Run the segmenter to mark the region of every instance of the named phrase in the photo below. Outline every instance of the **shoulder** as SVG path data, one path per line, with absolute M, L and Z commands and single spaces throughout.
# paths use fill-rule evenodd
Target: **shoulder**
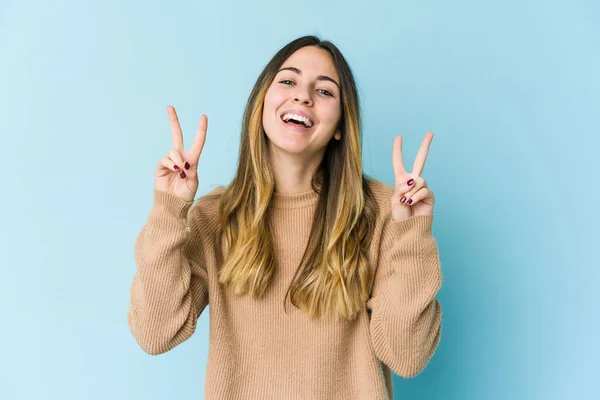
M 388 214 L 391 213 L 391 198 L 394 192 L 395 188 L 391 185 L 373 178 L 367 178 L 367 183 L 373 198 L 377 206 L 379 216 L 383 218 Z
M 224 186 L 219 185 L 211 189 L 194 201 L 193 207 L 204 208 L 204 209 L 212 207 L 218 207 L 218 204 L 225 190 Z
M 367 182 L 371 190 L 376 197 L 380 200 L 383 198 L 387 198 L 389 201 L 392 196 L 395 188 L 391 185 L 382 181 L 372 178 L 367 178 Z
M 225 190 L 225 186 L 217 186 L 195 200 L 189 211 L 188 215 L 191 221 L 195 224 L 203 231 L 207 230 L 216 231 L 219 227 L 219 205 L 223 194 Z

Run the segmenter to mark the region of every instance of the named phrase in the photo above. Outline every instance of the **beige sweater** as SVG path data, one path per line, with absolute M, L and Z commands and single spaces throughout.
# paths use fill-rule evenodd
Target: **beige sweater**
M 263 300 L 254 300 L 249 296 L 238 297 L 217 282 L 217 271 L 223 260 L 218 221 L 218 202 L 224 188 L 220 186 L 193 202 L 187 202 L 173 195 L 155 190 L 153 208 L 135 243 L 136 272 L 131 288 L 128 321 L 131 332 L 143 350 L 152 355 L 164 353 L 186 340 L 194 333 L 198 317 L 209 304 L 210 332 L 208 361 L 205 385 L 205 399 L 315 400 L 334 399 L 393 399 L 391 370 L 403 377 L 413 377 L 426 366 L 439 342 L 441 330 L 441 305 L 435 296 L 443 283 L 437 245 L 432 233 L 433 215 L 412 217 L 404 221 L 392 221 L 390 206 L 393 187 L 376 180 L 370 182 L 380 209 L 370 252 L 371 265 L 376 274 L 370 298 L 355 321 L 321 322 L 313 320 L 288 302 L 288 314 L 283 309 L 283 299 L 306 245 L 317 198 L 316 192 L 289 194 L 274 193 L 273 204 L 274 247 L 277 270 Z

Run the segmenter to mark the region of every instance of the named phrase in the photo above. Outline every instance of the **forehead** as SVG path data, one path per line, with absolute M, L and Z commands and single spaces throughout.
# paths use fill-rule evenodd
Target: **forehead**
M 308 46 L 300 49 L 295 52 L 282 64 L 281 68 L 290 67 L 295 67 L 301 70 L 305 76 L 314 75 L 325 75 L 339 81 L 339 77 L 335 66 L 333 58 L 330 53 L 326 50 L 310 46 Z

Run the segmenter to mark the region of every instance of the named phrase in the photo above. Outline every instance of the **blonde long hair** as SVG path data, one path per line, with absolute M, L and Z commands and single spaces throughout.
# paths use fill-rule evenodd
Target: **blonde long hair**
M 302 47 L 313 46 L 330 51 L 340 78 L 342 114 L 340 124 L 341 140 L 331 140 L 326 149 L 322 162 L 312 179 L 312 188 L 319 194 L 308 243 L 300 263 L 284 299 L 284 305 L 289 294 L 292 303 L 313 318 L 333 317 L 350 320 L 355 318 L 368 298 L 373 277 L 368 258 L 368 250 L 373 232 L 377 210 L 375 201 L 368 185 L 369 178 L 362 172 L 362 162 L 359 105 L 355 81 L 349 65 L 335 45 L 314 36 L 304 36 L 291 42 L 279 50 L 262 71 L 248 99 L 243 118 L 238 168 L 235 176 L 222 195 L 219 207 L 219 216 L 227 255 L 219 272 L 219 283 L 230 286 L 236 295 L 251 294 L 255 300 L 263 296 L 272 278 L 275 268 L 271 234 L 268 227 L 269 207 L 274 190 L 274 176 L 270 164 L 262 117 L 265 95 L 278 70 L 288 57 Z

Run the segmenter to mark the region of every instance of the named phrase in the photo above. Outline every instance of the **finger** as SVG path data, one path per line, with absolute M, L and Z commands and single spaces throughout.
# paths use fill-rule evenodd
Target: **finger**
M 174 172 L 179 174 L 180 178 L 184 179 L 188 176 L 185 171 L 177 166 L 175 161 L 173 160 L 169 157 L 165 157 L 160 160 L 159 161 L 159 166 L 166 168 L 164 169 L 169 171 L 167 173 Z M 162 172 L 162 176 L 166 175 L 167 174 Z
M 208 124 L 208 120 L 207 116 L 203 114 L 200 118 L 199 126 L 197 132 L 196 136 L 192 145 L 190 153 L 194 159 L 195 163 L 197 164 L 201 153 L 204 146 Z
M 397 186 L 399 184 L 398 180 L 406 173 L 403 162 L 402 155 L 402 136 L 396 136 L 393 146 L 393 169 Z
M 166 170 L 179 173 L 181 170 L 171 158 L 168 157 L 164 157 L 159 160 L 158 166 L 161 167 Z
M 418 202 L 428 198 L 433 198 L 433 192 L 431 192 L 429 188 L 425 187 L 423 188 L 422 188 L 406 201 L 406 204 L 410 206 L 414 206 Z
M 172 143 L 174 148 L 181 151 L 184 149 L 183 142 L 183 137 L 182 132 L 176 112 L 173 106 L 167 106 L 167 110 L 169 118 L 172 135 Z
M 419 190 L 424 187 L 426 187 L 426 183 L 423 177 L 416 176 L 409 178 L 413 180 L 413 181 L 412 185 L 408 185 L 407 181 L 404 184 L 400 185 L 400 189 L 405 196 L 406 194 L 407 198 L 409 198 L 415 193 Z
M 185 167 L 185 161 L 180 153 L 177 149 L 171 148 L 168 153 L 168 157 L 175 162 L 175 163 L 179 168 L 184 169 Z
M 408 201 L 412 196 L 422 188 L 426 187 L 426 183 L 424 179 L 416 176 L 409 179 L 413 179 L 413 184 L 409 186 L 407 182 L 406 182 L 398 186 L 397 190 L 399 201 L 400 203 L 404 203 Z
M 433 138 L 433 132 L 427 132 L 418 152 L 414 163 L 412 173 L 420 176 L 423 171 L 427 157 L 430 145 Z
M 412 198 L 414 203 L 414 197 L 416 193 L 417 193 L 424 188 L 428 188 L 424 179 L 420 177 L 416 178 L 416 184 L 414 185 L 415 187 L 410 190 L 405 194 L 407 202 L 408 205 L 410 203 L 408 203 Z

